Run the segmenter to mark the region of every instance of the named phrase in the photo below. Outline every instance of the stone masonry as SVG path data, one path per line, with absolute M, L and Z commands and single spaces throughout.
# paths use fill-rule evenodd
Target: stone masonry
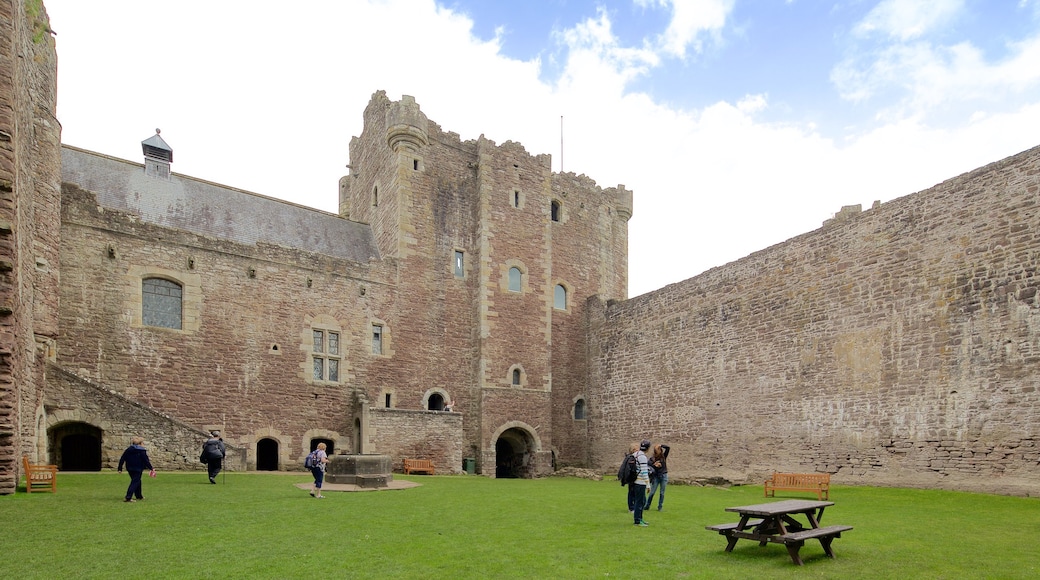
M 821 228 L 644 296 L 606 306 L 594 321 L 596 374 L 590 384 L 590 439 L 596 466 L 611 468 L 627 442 L 647 437 L 672 444 L 670 473 L 683 478 L 719 477 L 759 484 L 771 471 L 830 472 L 835 483 L 936 487 L 1040 495 L 1040 146 L 865 212 L 849 207 Z

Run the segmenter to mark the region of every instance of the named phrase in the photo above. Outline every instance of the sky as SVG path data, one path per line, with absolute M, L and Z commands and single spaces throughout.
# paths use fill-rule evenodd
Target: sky
M 634 214 L 629 223 L 629 297 L 636 296 L 691 277 L 815 229 L 846 206 L 890 201 L 1040 144 L 1040 0 L 524 0 L 314 0 L 304 3 L 264 0 L 178 0 L 174 2 L 45 0 L 58 50 L 58 116 L 66 144 L 142 163 L 141 143 L 158 129 L 174 151 L 175 172 L 336 213 L 338 180 L 348 172 L 350 138 L 361 133 L 363 111 L 375 91 L 384 90 L 392 101 L 411 94 L 431 121 L 467 140 L 483 136 L 496 142 L 519 141 L 531 155 L 551 154 L 553 170 L 587 175 L 603 188 L 623 185 L 634 192 Z

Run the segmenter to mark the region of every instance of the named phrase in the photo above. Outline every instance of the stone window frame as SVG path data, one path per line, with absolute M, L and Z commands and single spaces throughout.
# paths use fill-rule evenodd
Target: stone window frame
M 517 363 L 511 366 L 508 371 L 506 377 L 506 385 L 511 388 L 523 388 L 527 386 L 527 376 L 522 364 Z M 514 382 L 519 372 L 518 382 Z
M 348 367 L 346 358 L 348 334 L 338 320 L 331 315 L 323 314 L 306 320 L 300 336 L 300 350 L 305 354 L 304 359 L 301 363 L 301 371 L 304 379 L 308 384 L 323 385 L 335 385 L 344 384 L 347 375 Z M 338 378 L 334 381 L 326 378 L 318 379 L 314 378 L 314 362 L 316 358 L 324 361 L 337 360 Z M 330 355 L 327 348 L 329 332 L 337 333 L 339 340 L 338 355 Z M 321 353 L 315 353 L 314 348 L 314 331 L 322 331 L 325 338 L 325 345 Z M 328 363 L 323 361 L 323 378 L 328 376 Z
M 554 311 L 564 312 L 569 313 L 571 310 L 571 289 L 569 285 L 562 281 L 558 281 L 553 287 L 552 307 Z M 558 288 L 562 288 L 564 293 L 564 304 L 563 308 L 558 307 L 556 293 Z
M 564 220 L 564 205 L 562 201 L 558 199 L 552 199 L 550 203 L 550 221 L 554 223 L 562 223 Z
M 529 278 L 528 269 L 522 261 L 515 259 L 511 259 L 504 262 L 501 267 L 500 289 L 505 293 L 515 295 L 522 295 L 529 292 Z M 515 268 L 520 272 L 520 290 L 511 290 L 509 281 L 510 271 Z
M 183 286 L 178 282 L 162 277 L 153 276 L 143 278 L 141 291 L 142 297 L 142 324 L 146 326 L 180 330 L 183 324 Z M 175 313 L 173 308 L 176 304 Z
M 510 207 L 517 209 L 523 209 L 525 204 L 525 196 L 521 188 L 514 188 L 510 191 L 509 198 L 509 203 Z
M 451 267 L 453 275 L 456 279 L 465 280 L 467 269 L 465 266 L 466 251 L 458 248 L 454 248 L 452 254 L 452 263 Z
M 388 324 L 383 320 L 374 318 L 370 320 L 368 337 L 369 351 L 370 355 L 376 357 L 389 357 L 392 355 L 391 344 L 391 333 Z M 380 328 L 380 348 L 379 353 L 375 351 L 374 333 L 376 328 Z
M 384 388 L 380 390 L 379 404 L 384 408 L 392 409 L 397 407 L 397 395 L 395 389 L 389 388 Z
M 130 314 L 129 326 L 163 332 L 193 334 L 199 331 L 202 301 L 201 274 L 154 266 L 130 265 L 123 279 L 125 291 L 124 312 Z M 179 284 L 182 290 L 181 303 L 181 329 L 144 325 L 143 320 L 143 281 L 147 278 L 160 278 Z
M 585 395 L 578 395 L 573 400 L 571 410 L 572 419 L 578 421 L 586 421 L 588 417 L 588 404 L 584 396 Z M 579 406 L 582 412 L 580 417 L 578 416 Z

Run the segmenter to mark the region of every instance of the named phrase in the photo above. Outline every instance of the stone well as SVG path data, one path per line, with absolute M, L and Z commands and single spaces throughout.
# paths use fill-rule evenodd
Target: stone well
M 327 467 L 325 479 L 328 483 L 339 484 L 352 484 L 364 488 L 376 488 L 387 487 L 392 480 L 392 461 L 390 456 L 374 454 L 357 454 L 355 455 L 335 455 L 331 457 Z

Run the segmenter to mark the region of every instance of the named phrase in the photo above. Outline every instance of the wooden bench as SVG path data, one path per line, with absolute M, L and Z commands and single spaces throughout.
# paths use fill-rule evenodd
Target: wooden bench
M 728 531 L 734 530 L 739 526 L 739 522 L 731 522 L 733 523 L 728 523 L 709 526 L 705 526 L 707 530 L 716 531 L 725 536 Z M 764 521 L 761 519 L 757 519 L 753 520 L 749 520 L 745 525 L 745 529 L 750 529 L 761 524 Z
M 829 499 L 830 473 L 782 473 L 774 472 L 771 478 L 764 481 L 764 497 L 775 497 L 775 490 L 802 491 L 816 493 L 818 500 Z
M 48 491 L 52 493 L 56 493 L 56 478 L 58 469 L 56 465 L 35 465 L 30 463 L 28 456 L 23 456 L 23 464 L 26 481 L 26 492 L 31 494 L 33 490 L 40 491 Z
M 431 475 L 435 473 L 435 465 L 431 460 L 421 459 L 404 459 L 404 474 L 419 473 L 426 473 Z
M 789 554 L 796 565 L 804 565 L 798 552 L 803 545 L 805 540 L 815 538 L 819 539 L 822 547 L 826 555 L 831 558 L 835 557 L 831 547 L 832 540 L 840 537 L 842 532 L 853 530 L 852 526 L 838 525 L 809 529 L 778 536 L 788 549 Z

